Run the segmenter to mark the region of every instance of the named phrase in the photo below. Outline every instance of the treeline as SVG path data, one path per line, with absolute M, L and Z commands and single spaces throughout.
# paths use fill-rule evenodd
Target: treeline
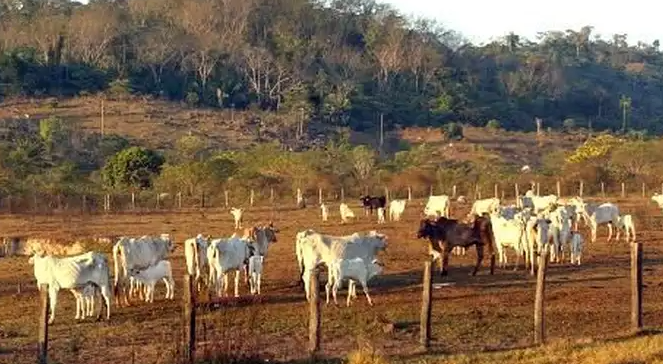
M 182 101 L 192 106 L 266 110 L 292 114 L 292 120 L 335 126 L 349 126 L 357 131 L 376 127 L 381 114 L 387 126 L 432 125 L 459 122 L 482 126 L 491 121 L 509 129 L 535 130 L 534 118 L 542 118 L 544 128 L 643 129 L 657 133 L 663 131 L 663 58 L 657 41 L 652 44 L 628 44 L 626 34 L 607 40 L 594 37 L 590 26 L 577 30 L 543 32 L 535 42 L 511 33 L 490 44 L 479 46 L 464 42 L 461 35 L 427 20 L 412 20 L 373 0 L 162 0 L 90 1 L 89 6 L 70 1 L 6 0 L 0 1 L 0 96 L 29 95 L 72 96 L 103 91 L 113 94 L 142 93 Z

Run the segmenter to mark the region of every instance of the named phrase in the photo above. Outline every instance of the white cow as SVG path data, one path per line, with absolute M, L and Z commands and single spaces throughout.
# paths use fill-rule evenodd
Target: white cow
M 184 245 L 185 257 L 188 274 L 194 277 L 194 279 L 197 285 L 197 290 L 200 291 L 202 287 L 202 283 L 204 275 L 204 270 L 207 266 L 207 258 L 206 253 L 208 245 L 208 240 L 202 234 L 198 234 L 196 237 L 185 240 Z
M 474 215 L 481 216 L 485 213 L 490 214 L 493 212 L 498 210 L 500 205 L 500 199 L 496 198 L 489 198 L 487 199 L 476 200 L 473 204 L 470 212 L 469 213 L 470 216 Z
M 558 203 L 558 197 L 552 194 L 545 196 L 534 196 L 530 197 L 531 199 L 533 209 L 535 213 L 542 212 L 540 211 L 548 210 L 554 205 Z M 528 205 L 523 207 L 529 207 Z
M 234 219 L 235 229 L 241 229 L 241 227 L 243 220 L 243 212 L 244 212 L 242 208 L 234 208 L 234 207 L 230 209 L 230 213 L 233 217 Z
M 526 228 L 527 244 L 525 247 L 526 265 L 529 264 L 531 274 L 533 275 L 534 273 L 536 262 L 535 258 L 537 254 L 536 253 L 542 254 L 544 249 L 546 249 L 549 235 L 549 228 L 550 220 L 537 216 L 531 216 L 527 222 Z
M 500 267 L 506 267 L 508 259 L 507 260 L 506 247 L 511 248 L 515 251 L 517 256 L 514 270 L 517 270 L 518 265 L 520 258 L 525 252 L 525 247 L 527 243 L 525 233 L 525 223 L 523 220 L 519 219 L 508 220 L 494 212 L 490 216 L 494 239 Z
M 310 297 L 309 290 L 310 276 L 319 264 L 324 264 L 329 268 L 335 260 L 342 259 L 360 258 L 371 262 L 375 259 L 378 251 L 386 249 L 387 241 L 387 236 L 379 233 L 373 230 L 365 234 L 354 233 L 348 236 L 335 236 L 320 234 L 310 229 L 297 233 L 295 246 L 297 259 L 306 294 L 308 300 Z
M 449 196 L 445 195 L 439 195 L 435 196 L 430 196 L 426 205 L 424 209 L 424 214 L 427 216 L 437 216 L 435 217 L 443 216 L 449 218 L 450 216 L 450 201 Z
M 636 236 L 633 217 L 629 214 L 620 216 L 616 224 L 617 232 L 615 240 L 619 241 L 621 230 L 624 230 L 625 234 L 624 238 L 627 243 L 630 240 L 634 242 L 636 240 Z
M 49 300 L 50 312 L 49 323 L 54 322 L 55 310 L 57 303 L 57 294 L 60 289 L 81 290 L 91 283 L 99 287 L 103 298 L 102 302 L 106 307 L 106 315 L 107 321 L 110 317 L 110 284 L 108 260 L 103 254 L 94 252 L 89 252 L 81 255 L 61 258 L 35 253 L 28 261 L 34 266 L 34 274 L 38 285 L 47 284 L 49 292 Z
M 368 280 L 382 272 L 382 267 L 377 264 L 377 260 L 373 260 L 370 264 L 360 257 L 348 259 L 338 259 L 333 262 L 329 269 L 329 278 L 326 285 L 326 302 L 328 305 L 331 289 L 335 305 L 338 304 L 337 299 L 337 292 L 344 279 L 349 279 L 348 292 L 346 305 L 350 306 L 351 299 L 356 296 L 356 281 L 360 283 L 367 298 L 369 305 L 374 305 L 368 291 Z
M 651 198 L 651 200 L 655 202 L 659 207 L 659 208 L 663 209 L 663 194 L 655 193 L 654 194 Z
M 565 250 L 567 249 L 570 237 L 571 226 L 569 213 L 565 206 L 560 206 L 552 212 L 549 217 L 551 221 L 549 228 L 549 236 L 547 242 L 549 244 L 550 262 L 561 263 L 563 260 Z
M 608 242 L 612 239 L 613 229 L 613 225 L 617 224 L 619 220 L 619 209 L 614 203 L 604 203 L 597 206 L 597 205 L 580 201 L 577 207 L 578 212 L 589 226 L 591 231 L 591 238 L 590 240 L 593 244 L 596 240 L 598 226 L 605 224 L 608 226 Z
M 348 222 L 349 218 L 355 218 L 355 214 L 354 213 L 349 207 L 346 203 L 341 203 L 339 208 L 340 212 L 340 215 L 342 223 L 344 223 Z
M 570 263 L 580 265 L 581 263 L 582 252 L 584 243 L 584 240 L 581 234 L 577 231 L 572 231 L 570 240 L 571 242 L 571 246 Z
M 141 283 L 145 290 L 144 294 L 145 302 L 153 302 L 156 283 L 162 280 L 164 281 L 166 288 L 166 299 L 174 299 L 174 280 L 172 276 L 172 270 L 171 263 L 167 260 L 162 260 L 154 265 L 144 269 L 132 269 L 129 274 L 135 280 Z
M 210 275 L 214 275 L 214 279 L 215 289 L 218 295 L 228 295 L 229 282 L 228 281 L 228 274 L 232 271 L 236 271 L 234 296 L 239 298 L 239 281 L 241 272 L 250 255 L 249 241 L 243 238 L 236 237 L 232 237 L 228 239 L 215 239 L 211 241 L 207 252 L 210 268 Z M 218 287 L 221 282 L 222 287 Z
M 174 250 L 174 245 L 171 240 L 169 234 L 163 234 L 158 237 L 144 236 L 137 238 L 121 237 L 113 247 L 114 273 L 114 295 L 118 303 L 121 303 L 120 297 L 124 297 L 124 303 L 129 306 L 127 289 L 125 286 L 128 282 L 128 272 L 131 270 L 142 270 L 157 264 L 159 261 L 167 259 L 169 253 Z
M 323 203 L 321 204 L 320 204 L 322 220 L 323 222 L 327 222 L 328 220 L 328 206 L 327 208 L 326 204 Z
M 389 206 L 389 219 L 392 221 L 400 221 L 402 215 L 405 209 L 406 204 L 408 200 L 402 199 L 397 199 L 399 200 L 394 200 L 390 201 Z
M 263 263 L 264 257 L 259 255 L 254 255 L 249 258 L 248 268 L 250 277 L 250 290 L 251 294 L 261 295 L 261 280 L 263 267 Z
M 382 207 L 378 207 L 377 212 L 377 219 L 378 224 L 384 224 L 385 222 L 385 209 Z

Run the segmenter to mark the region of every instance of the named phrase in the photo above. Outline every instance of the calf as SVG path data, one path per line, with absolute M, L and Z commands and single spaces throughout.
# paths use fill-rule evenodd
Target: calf
M 92 317 L 94 312 L 94 303 L 95 297 L 96 287 L 93 283 L 89 283 L 83 287 L 79 287 L 71 289 L 71 291 L 75 298 L 76 302 L 76 314 L 75 319 L 83 319 L 86 317 Z
M 359 257 L 349 259 L 338 259 L 332 262 L 331 266 L 329 267 L 330 277 L 326 285 L 326 303 L 329 304 L 330 288 L 332 292 L 334 303 L 337 304 L 337 292 L 342 282 L 346 278 L 350 280 L 346 305 L 349 306 L 352 298 L 356 296 L 355 280 L 361 284 L 370 306 L 374 305 L 368 292 L 367 283 L 373 276 L 380 274 L 382 270 L 375 259 L 370 264 L 363 259 Z
M 248 260 L 248 267 L 250 278 L 250 290 L 251 294 L 257 295 L 261 295 L 261 279 L 263 267 L 263 263 L 264 257 L 260 255 L 252 255 Z
M 620 236 L 621 230 L 624 230 L 625 234 L 624 238 L 627 243 L 630 240 L 635 241 L 636 236 L 633 218 L 631 214 L 627 214 L 619 217 L 619 218 L 616 224 L 617 229 L 616 240 L 618 241 Z M 629 239 L 629 234 L 630 236 L 631 239 Z
M 379 208 L 385 208 L 386 204 L 386 197 L 384 196 L 371 197 L 370 195 L 360 197 L 360 201 L 361 201 L 366 215 L 372 214 L 374 209 L 376 210 Z
M 163 280 L 166 286 L 166 299 L 174 299 L 174 280 L 172 276 L 172 272 L 171 263 L 167 260 L 161 260 L 155 265 L 142 270 L 135 269 L 131 271 L 131 277 L 145 286 L 145 301 L 151 303 L 154 299 L 154 292 L 157 281 Z
M 354 212 L 350 209 L 348 205 L 344 203 L 341 203 L 339 207 L 340 213 L 341 221 L 343 224 L 347 222 L 348 222 L 349 218 L 354 218 L 355 216 Z
M 320 203 L 322 221 L 324 222 L 328 221 L 328 208 L 323 202 L 321 205 Z
M 389 205 L 389 217 L 391 221 L 400 221 L 401 216 L 403 213 L 405 209 L 406 204 L 407 200 L 392 200 Z
M 489 218 L 481 216 L 475 219 L 473 223 L 462 223 L 457 220 L 440 217 L 436 220 L 425 219 L 421 220 L 420 227 L 417 234 L 417 238 L 428 238 L 430 242 L 429 248 L 429 252 L 433 257 L 433 261 L 438 260 L 442 254 L 441 265 L 441 275 L 446 277 L 447 273 L 449 254 L 455 246 L 466 247 L 475 245 L 477 250 L 477 261 L 474 269 L 471 275 L 476 275 L 481 265 L 484 253 L 484 248 L 487 247 L 491 256 L 491 262 L 490 275 L 494 274 L 495 258 L 494 245 L 495 247 L 492 225 Z

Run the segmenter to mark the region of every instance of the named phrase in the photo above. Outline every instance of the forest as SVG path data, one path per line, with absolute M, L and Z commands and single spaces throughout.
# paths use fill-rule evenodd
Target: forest
M 627 34 L 614 34 L 610 40 L 595 36 L 591 24 L 576 30 L 543 30 L 536 39 L 526 39 L 516 34 L 495 34 L 498 40 L 482 46 L 466 42 L 462 35 L 429 19 L 409 19 L 389 6 L 372 0 L 92 0 L 89 4 L 60 0 L 1 0 L 0 5 L 0 98 L 19 96 L 74 97 L 102 92 L 146 95 L 178 101 L 192 107 L 207 107 L 289 113 L 307 123 L 360 130 L 375 129 L 381 116 L 386 129 L 411 126 L 439 126 L 453 122 L 483 127 L 490 122 L 508 130 L 535 130 L 535 118 L 543 119 L 545 126 L 555 129 L 582 127 L 594 130 L 663 132 L 663 57 L 657 40 L 651 44 L 629 42 Z

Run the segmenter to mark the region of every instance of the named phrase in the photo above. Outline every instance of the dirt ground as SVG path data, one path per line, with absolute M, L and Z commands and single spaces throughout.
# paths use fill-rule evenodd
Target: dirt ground
M 300 210 L 284 207 L 275 212 L 267 208 L 253 208 L 244 214 L 247 225 L 273 221 L 280 232 L 265 261 L 262 297 L 250 297 L 246 286 L 239 288 L 243 298 L 226 300 L 208 309 L 200 310 L 198 317 L 198 356 L 205 357 L 220 353 L 258 354 L 273 360 L 304 359 L 307 340 L 307 306 L 302 292 L 295 285 L 298 275 L 294 251 L 294 237 L 297 231 L 309 228 L 336 235 L 375 229 L 388 235 L 388 248 L 380 257 L 385 265 L 385 273 L 371 281 L 370 289 L 376 306 L 370 307 L 361 295 L 352 307 L 323 305 L 322 340 L 323 355 L 339 359 L 360 345 L 370 345 L 395 361 L 410 360 L 418 356 L 418 326 L 421 298 L 421 273 L 427 250 L 426 242 L 415 237 L 424 201 L 409 202 L 402 222 L 377 225 L 374 217 L 365 217 L 357 205 L 352 206 L 358 217 L 356 222 L 341 226 L 337 204 L 332 204 L 330 221 L 322 224 L 317 207 Z M 475 255 L 473 248 L 463 257 L 451 257 L 449 278 L 435 277 L 435 283 L 451 283 L 434 289 L 433 316 L 433 352 L 442 354 L 501 350 L 526 346 L 532 343 L 534 279 L 522 270 L 499 269 L 490 277 L 487 261 L 476 277 L 469 276 Z M 164 301 L 165 288 L 160 284 L 153 304 L 137 303 L 128 308 L 111 306 L 111 322 L 74 322 L 74 300 L 70 293 L 61 290 L 54 324 L 50 328 L 49 354 L 54 363 L 170 363 L 177 357 L 181 333 L 182 278 L 184 274 L 183 250 L 180 246 L 172 258 L 176 283 L 175 301 Z M 597 244 L 586 242 L 582 265 L 554 264 L 549 267 L 546 303 L 547 332 L 550 339 L 591 340 L 627 335 L 630 320 L 629 245 L 623 242 L 606 244 L 607 228 L 601 226 Z M 3 235 L 53 236 L 64 237 L 135 235 L 171 233 L 177 243 L 201 233 L 222 237 L 233 233 L 232 216 L 225 209 L 136 215 L 52 216 L 0 215 L 0 229 Z M 0 363 L 31 363 L 35 361 L 38 321 L 38 291 L 27 257 L 0 258 Z M 647 199 L 613 199 L 623 212 L 634 214 L 639 241 L 643 242 L 645 258 L 644 322 L 647 327 L 663 327 L 662 260 L 660 210 Z M 452 215 L 458 217 L 467 213 L 469 206 L 452 205 Z M 385 322 L 394 323 L 393 330 L 384 330 Z M 110 253 L 111 246 L 92 247 Z M 588 229 L 582 231 L 588 241 Z M 344 302 L 345 289 L 339 298 Z

